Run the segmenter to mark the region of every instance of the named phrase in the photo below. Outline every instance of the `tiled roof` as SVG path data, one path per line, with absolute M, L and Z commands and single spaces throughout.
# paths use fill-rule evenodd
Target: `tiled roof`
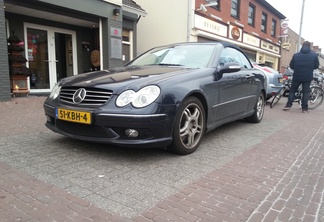
M 139 5 L 134 1 L 132 0 L 122 0 L 123 5 L 126 5 L 135 9 L 141 10 L 141 11 L 145 12 L 145 10 Z

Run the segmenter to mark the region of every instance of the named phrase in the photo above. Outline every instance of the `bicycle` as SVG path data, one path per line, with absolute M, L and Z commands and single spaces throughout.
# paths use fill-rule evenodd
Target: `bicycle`
M 324 99 L 323 94 L 323 88 L 317 85 L 311 85 L 310 90 L 310 95 L 308 103 L 308 109 L 314 109 L 318 107 L 322 104 Z M 270 104 L 270 108 L 273 108 L 279 101 L 283 96 L 286 90 L 290 90 L 290 81 L 286 81 L 282 88 L 276 93 L 272 100 Z M 302 88 L 300 85 L 299 87 L 296 93 L 295 92 L 295 97 L 294 102 L 297 102 L 301 107 L 302 92 Z

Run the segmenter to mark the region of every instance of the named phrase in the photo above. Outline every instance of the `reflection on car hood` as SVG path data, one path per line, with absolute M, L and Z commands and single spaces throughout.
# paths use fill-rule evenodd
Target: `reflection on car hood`
M 98 71 L 87 73 L 81 74 L 63 79 L 61 82 L 70 86 L 85 86 L 90 87 L 107 84 L 121 82 L 128 82 L 131 80 L 136 80 L 149 77 L 155 77 L 154 80 L 155 81 L 161 80 L 167 78 L 171 75 L 180 74 L 178 73 L 184 71 L 188 72 L 188 69 L 182 67 L 178 67 L 150 66 L 143 66 L 139 67 L 133 66 L 128 67 L 116 68 L 115 69 Z

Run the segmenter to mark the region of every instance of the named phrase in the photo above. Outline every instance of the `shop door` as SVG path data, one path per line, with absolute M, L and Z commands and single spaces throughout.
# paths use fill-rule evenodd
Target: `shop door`
M 31 93 L 44 92 L 50 92 L 56 83 L 61 79 L 68 76 L 75 75 L 77 72 L 75 59 L 73 55 L 76 54 L 75 39 L 75 33 L 67 30 L 63 30 L 29 24 L 25 26 L 26 28 L 26 37 L 27 47 L 26 57 L 28 60 L 27 64 L 33 74 L 30 78 L 29 84 Z
M 49 56 L 48 52 L 49 48 L 48 35 L 48 31 L 39 29 L 31 28 L 27 28 L 27 42 L 27 46 L 26 44 L 27 49 L 28 57 L 27 55 L 28 65 L 29 69 L 32 71 L 32 75 L 30 78 L 30 90 L 36 89 L 37 90 L 50 90 L 50 84 L 49 65 L 48 60 L 49 62 Z
M 56 82 L 57 82 L 63 78 L 74 75 L 73 68 L 73 61 L 72 40 L 72 35 L 63 33 L 55 32 L 55 54 L 56 74 Z

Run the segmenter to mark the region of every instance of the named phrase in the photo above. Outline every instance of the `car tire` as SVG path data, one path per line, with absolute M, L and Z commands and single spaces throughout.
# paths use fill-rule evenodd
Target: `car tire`
M 203 106 L 199 99 L 195 97 L 189 97 L 181 104 L 176 115 L 174 127 L 173 132 L 173 141 L 167 149 L 178 154 L 184 155 L 192 153 L 198 148 L 204 135 L 205 131 L 205 126 L 206 122 L 205 117 L 205 111 Z
M 254 114 L 246 118 L 246 121 L 254 123 L 258 123 L 262 120 L 265 108 L 265 98 L 263 93 L 261 91 L 258 97 L 257 101 L 254 108 Z

